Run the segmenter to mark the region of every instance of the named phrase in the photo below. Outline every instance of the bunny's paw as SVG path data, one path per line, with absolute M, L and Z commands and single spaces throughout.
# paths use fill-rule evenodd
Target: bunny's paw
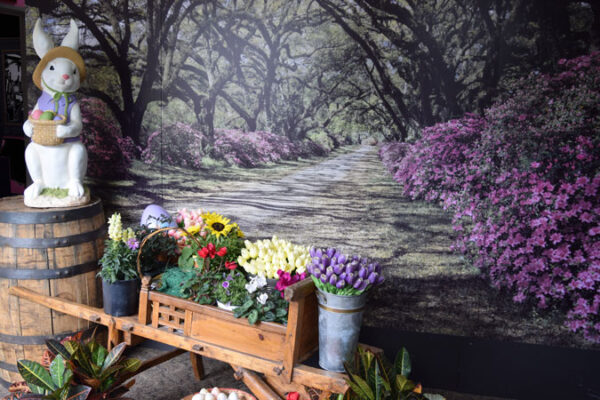
M 70 137 L 71 133 L 71 131 L 70 127 L 63 125 L 58 125 L 56 128 L 56 136 L 59 138 L 65 138 Z
M 79 198 L 83 196 L 85 192 L 83 185 L 78 181 L 71 181 L 68 186 L 69 191 L 68 192 L 69 196 L 75 197 Z
M 23 130 L 26 136 L 31 137 L 33 133 L 33 126 L 31 122 L 27 120 L 24 124 L 23 126 Z
M 41 193 L 44 188 L 43 184 L 42 184 L 38 182 L 33 182 L 26 190 L 25 188 L 24 195 L 25 199 L 30 200 L 32 200 L 38 197 Z

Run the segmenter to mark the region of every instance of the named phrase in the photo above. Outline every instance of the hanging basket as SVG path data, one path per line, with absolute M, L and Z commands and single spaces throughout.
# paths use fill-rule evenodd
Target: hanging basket
M 57 115 L 62 119 L 58 120 L 37 120 L 30 117 L 27 120 L 32 124 L 33 128 L 32 141 L 40 145 L 47 146 L 55 146 L 63 143 L 65 139 L 56 137 L 56 130 L 57 126 L 66 124 L 66 117 L 63 115 Z

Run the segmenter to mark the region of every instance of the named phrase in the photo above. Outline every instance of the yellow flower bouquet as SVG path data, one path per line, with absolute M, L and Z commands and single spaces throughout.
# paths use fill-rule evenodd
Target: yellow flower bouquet
M 294 272 L 300 274 L 306 270 L 306 266 L 310 261 L 309 247 L 297 245 L 285 240 L 273 236 L 272 239 L 259 240 L 255 242 L 245 241 L 245 248 L 241 249 L 241 254 L 238 258 L 238 264 L 244 268 L 248 273 L 272 279 L 279 278 L 277 271 L 279 270 L 290 273 Z

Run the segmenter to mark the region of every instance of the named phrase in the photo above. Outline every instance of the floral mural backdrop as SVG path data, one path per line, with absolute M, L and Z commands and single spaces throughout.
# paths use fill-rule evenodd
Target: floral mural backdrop
M 276 234 L 304 245 L 333 246 L 377 259 L 384 266 L 387 283 L 369 301 L 379 311 L 366 317 L 368 326 L 594 349 L 600 340 L 600 206 L 599 147 L 600 54 L 600 10 L 597 2 L 524 0 L 318 1 L 98 0 L 31 1 L 27 1 L 28 75 L 37 62 L 30 38 L 34 20 L 41 16 L 49 33 L 62 38 L 72 17 L 80 26 L 83 53 L 90 75 L 81 90 L 85 140 L 90 156 L 88 177 L 94 193 L 102 198 L 109 212 L 118 208 L 128 220 L 137 220 L 145 204 L 159 203 L 172 212 L 183 207 L 217 211 L 235 219 L 250 237 L 265 238 Z M 29 85 L 29 108 L 39 94 Z

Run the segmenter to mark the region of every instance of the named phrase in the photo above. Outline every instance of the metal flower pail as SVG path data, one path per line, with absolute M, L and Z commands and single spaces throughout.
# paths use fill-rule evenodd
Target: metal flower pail
M 319 364 L 324 370 L 339 372 L 344 372 L 343 362 L 350 361 L 357 345 L 366 299 L 366 293 L 356 296 L 341 296 L 316 290 L 319 307 Z

